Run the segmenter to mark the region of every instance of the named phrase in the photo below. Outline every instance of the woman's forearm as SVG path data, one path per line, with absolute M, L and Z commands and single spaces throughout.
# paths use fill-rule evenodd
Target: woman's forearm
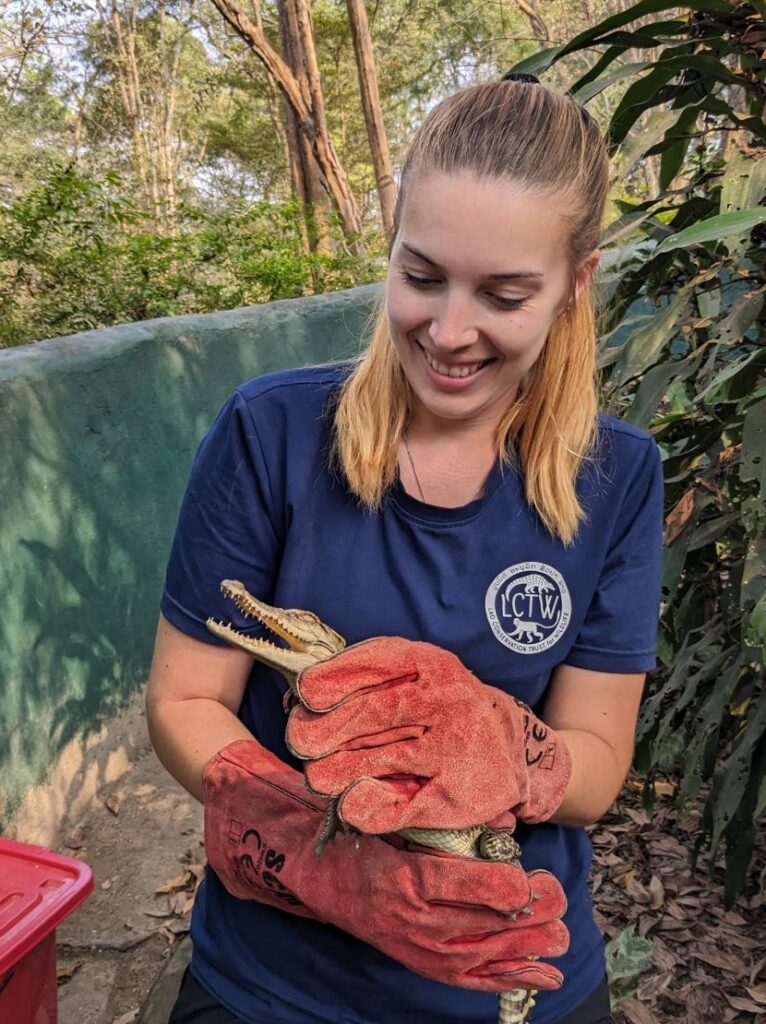
M 557 733 L 566 744 L 572 759 L 572 773 L 562 802 L 550 820 L 558 824 L 579 827 L 592 824 L 603 816 L 617 797 L 629 767 L 613 748 L 602 738 L 584 730 L 562 729 Z
M 150 738 L 159 759 L 174 778 L 197 799 L 203 801 L 202 776 L 208 761 L 220 750 L 235 740 L 253 739 L 252 735 L 232 711 L 216 700 L 200 697 L 182 699 L 147 700 L 147 717 Z

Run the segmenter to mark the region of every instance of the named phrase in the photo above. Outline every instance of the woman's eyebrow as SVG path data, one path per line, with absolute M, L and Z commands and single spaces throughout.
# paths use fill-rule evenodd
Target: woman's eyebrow
M 526 279 L 540 279 L 544 277 L 543 273 L 527 270 L 520 271 L 497 273 L 486 275 L 486 279 L 491 280 L 511 280 L 523 278 Z M 441 269 L 436 262 L 426 255 L 407 243 L 402 242 L 402 248 L 408 251 L 410 254 L 436 269 Z

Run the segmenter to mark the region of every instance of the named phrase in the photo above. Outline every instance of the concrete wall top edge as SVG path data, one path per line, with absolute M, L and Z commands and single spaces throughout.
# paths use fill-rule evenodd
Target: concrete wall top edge
M 128 350 L 159 338 L 170 340 L 201 329 L 208 332 L 212 329 L 225 333 L 232 330 L 253 330 L 263 313 L 274 319 L 299 315 L 311 316 L 320 307 L 336 305 L 343 307 L 355 302 L 371 301 L 381 291 L 381 283 L 374 283 L 340 291 L 282 300 L 256 305 L 209 313 L 157 318 L 152 320 L 123 324 L 40 341 L 8 349 L 0 349 L 0 387 L 5 381 L 36 380 L 58 372 L 82 371 L 88 367 L 95 369 L 104 362 L 110 362 Z

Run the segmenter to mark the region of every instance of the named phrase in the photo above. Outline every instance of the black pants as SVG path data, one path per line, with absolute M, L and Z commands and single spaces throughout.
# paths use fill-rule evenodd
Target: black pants
M 241 1020 L 233 1015 L 216 1001 L 193 977 L 187 967 L 177 1001 L 172 1011 L 168 1024 L 244 1024 Z M 612 1021 L 607 984 L 605 980 L 595 992 L 571 1013 L 556 1024 L 608 1024 Z M 271 1024 L 267 1020 L 262 1024 Z

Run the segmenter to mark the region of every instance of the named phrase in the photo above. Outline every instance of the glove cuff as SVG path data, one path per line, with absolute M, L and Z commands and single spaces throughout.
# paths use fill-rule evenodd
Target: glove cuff
M 513 811 L 520 820 L 531 824 L 546 821 L 553 815 L 563 801 L 572 774 L 572 760 L 568 747 L 560 734 L 545 724 L 526 706 L 522 704 L 524 733 L 523 750 L 528 784 L 527 795 Z
M 239 898 L 255 900 L 306 918 L 321 919 L 298 897 L 292 877 L 306 850 L 313 852 L 326 809 L 326 802 L 307 793 L 303 776 L 253 740 L 237 740 L 223 748 L 206 765 L 203 775 L 205 845 L 208 862 L 228 891 Z

